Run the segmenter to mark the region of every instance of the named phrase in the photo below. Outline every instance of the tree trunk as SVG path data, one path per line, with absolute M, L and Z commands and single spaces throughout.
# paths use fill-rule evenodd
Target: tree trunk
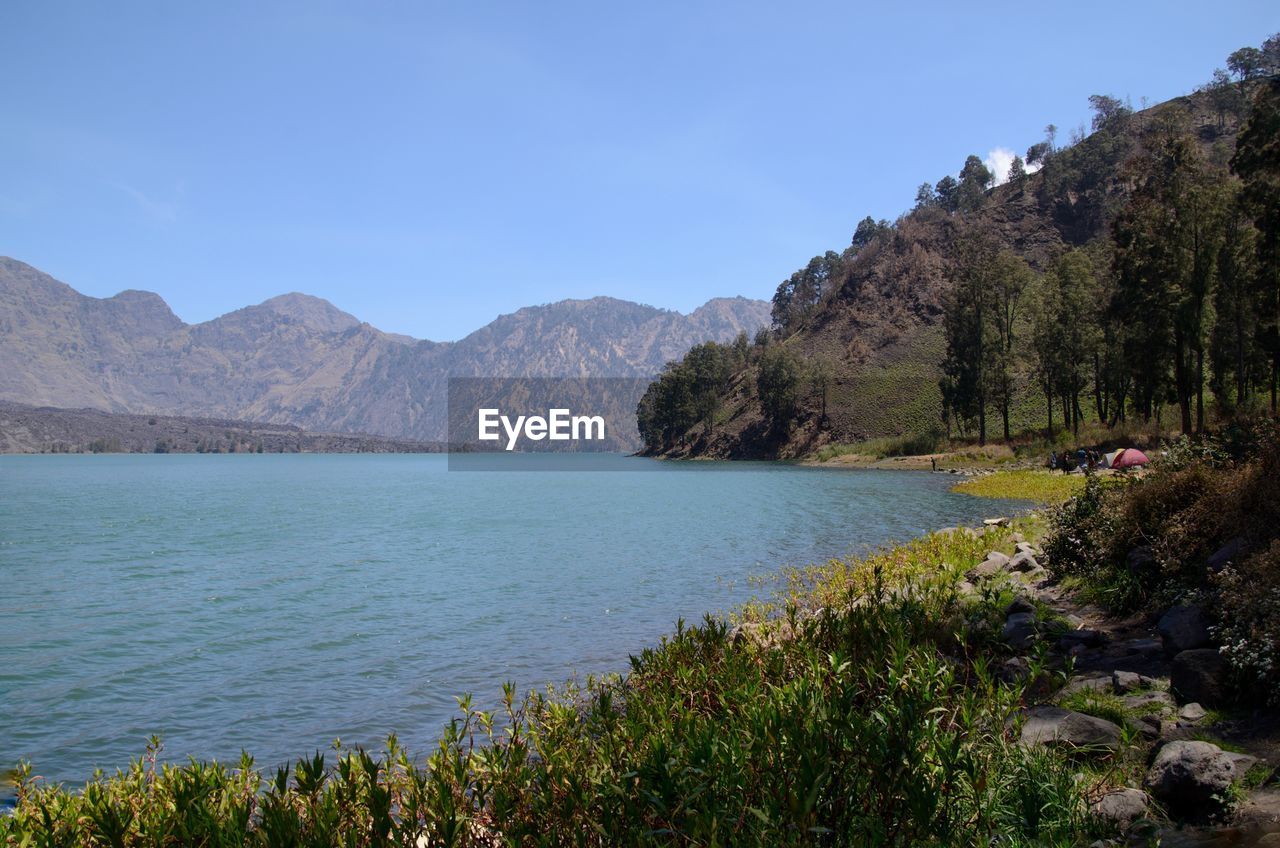
M 1095 400 L 1099 421 L 1103 422 L 1107 420 L 1107 406 L 1101 373 L 1101 366 L 1099 354 L 1095 352 L 1093 357 L 1094 361 L 1094 386 Z
M 1048 434 L 1048 438 L 1051 443 L 1054 439 L 1053 410 L 1054 401 L 1051 390 L 1046 385 L 1045 392 L 1047 402 Z
M 1003 438 L 1006 443 L 1011 442 L 1010 425 L 1010 415 L 1009 402 L 1007 396 L 1002 402 L 1001 412 L 1003 421 Z
M 1188 370 L 1185 347 L 1182 335 L 1181 329 L 1176 329 L 1175 334 L 1175 385 L 1180 411 L 1181 427 L 1183 434 L 1190 435 L 1192 431 L 1192 418 L 1190 404 L 1190 398 Z
M 1112 417 L 1109 426 L 1114 427 L 1117 423 L 1125 420 L 1125 409 L 1129 388 L 1130 388 L 1127 382 L 1122 377 L 1115 387 L 1116 394 L 1111 405 Z
M 1196 393 L 1196 424 L 1197 432 L 1201 433 L 1205 432 L 1204 404 L 1203 397 L 1204 375 L 1203 349 L 1201 348 L 1196 351 L 1197 366 Z
M 1246 377 L 1245 354 L 1244 325 L 1244 312 L 1242 295 L 1238 290 L 1235 299 L 1235 365 L 1236 387 L 1236 401 L 1237 407 L 1243 406 L 1246 398 Z
M 1272 415 L 1275 415 L 1277 411 L 1277 381 L 1280 376 L 1280 350 L 1273 355 L 1270 394 L 1270 403 Z

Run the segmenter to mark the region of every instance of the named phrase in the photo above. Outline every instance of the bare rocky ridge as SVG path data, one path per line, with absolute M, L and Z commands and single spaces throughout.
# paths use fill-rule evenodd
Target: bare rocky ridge
M 385 333 L 319 298 L 292 292 L 193 326 L 180 321 L 157 294 L 131 290 L 106 299 L 89 297 L 17 260 L 0 257 L 0 400 L 67 409 L 87 408 L 119 413 L 191 416 L 293 425 L 312 431 L 366 433 L 397 439 L 444 440 L 447 376 L 565 376 L 648 377 L 695 344 L 708 340 L 729 341 L 740 331 L 753 332 L 768 322 L 768 303 L 740 298 L 713 300 L 688 315 L 605 297 L 528 307 L 506 315 L 455 343 L 438 343 Z

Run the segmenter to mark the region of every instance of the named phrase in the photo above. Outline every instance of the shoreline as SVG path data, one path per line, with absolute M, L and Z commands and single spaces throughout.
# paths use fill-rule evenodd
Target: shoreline
M 857 454 L 844 454 L 824 460 L 810 459 L 799 460 L 795 464 L 807 467 L 917 471 L 925 471 L 933 473 L 970 476 L 1002 470 L 1000 466 L 992 465 L 978 465 L 954 462 L 956 454 L 943 453 L 892 457 L 881 457 Z M 934 467 L 933 460 L 938 461 L 938 466 Z
M 1168 845 L 1202 844 L 1175 840 L 1213 835 L 1210 819 L 1195 819 L 1220 801 L 1196 802 L 1192 825 L 1175 827 L 1163 818 L 1156 803 L 1172 804 L 1155 781 L 1164 751 L 1192 750 L 1227 766 L 1236 826 L 1254 835 L 1280 833 L 1280 824 L 1267 817 L 1280 810 L 1280 797 L 1259 777 L 1268 757 L 1245 731 L 1252 752 L 1231 747 L 1221 738 L 1223 723 L 1240 722 L 1239 714 L 1205 709 L 1176 691 L 1177 664 L 1165 633 L 1149 616 L 1122 616 L 1104 611 L 1082 597 L 1081 587 L 1046 569 L 1047 519 L 1039 506 L 1011 518 L 989 518 L 977 526 L 935 530 L 901 544 L 887 544 L 862 556 L 779 572 L 780 590 L 770 599 L 747 602 L 717 630 L 714 622 L 685 629 L 640 653 L 641 661 L 625 676 L 554 696 L 529 695 L 523 708 L 492 726 L 467 706 L 465 725 L 480 735 L 479 747 L 508 750 L 521 733 L 540 733 L 541 722 L 560 722 L 561 698 L 582 716 L 592 715 L 590 704 L 618 688 L 634 697 L 675 687 L 671 672 L 688 668 L 680 647 L 692 639 L 700 651 L 748 657 L 748 667 L 772 668 L 776 659 L 820 644 L 843 627 L 892 626 L 897 617 L 924 616 L 905 632 L 917 641 L 912 648 L 954 657 L 956 678 L 933 697 L 961 699 L 982 721 L 963 731 L 993 764 L 997 793 L 1024 791 L 1019 781 L 1032 780 L 1062 808 L 1077 810 L 1055 826 L 1079 837 L 1141 832 L 1165 838 Z M 957 619 L 963 636 L 959 653 L 926 633 Z M 961 673 L 972 662 L 991 662 L 996 688 L 988 689 Z M 1071 478 L 1023 469 L 1005 478 L 1010 483 Z M 726 689 L 723 721 L 732 724 L 751 703 L 738 703 Z M 141 760 L 113 787 L 124 793 L 149 767 Z M 497 821 L 475 819 L 477 838 L 507 833 Z M 989 734 L 978 729 L 996 720 L 1006 728 L 988 753 Z M 943 744 L 947 731 L 924 733 L 920 744 Z M 83 798 L 80 786 L 58 791 L 63 799 Z M 721 671 L 702 670 L 718 694 Z M 998 826 L 996 833 L 1016 833 L 1018 826 L 1013 819 Z M 345 764 L 364 754 L 344 748 L 339 754 Z M 386 781 L 404 779 L 388 765 Z M 1020 768 L 1032 769 L 1021 778 L 1006 777 Z M 883 673 L 859 685 L 881 685 Z M 501 725 L 509 720 L 517 729 L 508 736 Z M 1167 805 L 1170 815 L 1182 818 L 1183 809 Z M 156 780 L 172 779 L 168 766 Z M 877 467 L 845 462 L 843 468 Z M 468 761 L 472 754 L 458 749 L 456 755 Z M 445 765 L 432 756 L 428 768 Z M 936 706 L 950 714 L 958 706 Z

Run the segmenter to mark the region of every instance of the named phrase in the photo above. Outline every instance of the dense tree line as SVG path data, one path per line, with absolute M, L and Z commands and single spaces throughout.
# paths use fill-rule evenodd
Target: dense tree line
M 710 428 L 712 417 L 735 372 L 747 363 L 750 353 L 750 345 L 744 331 L 729 346 L 709 342 L 693 347 L 682 360 L 669 362 L 654 382 L 650 384 L 638 405 L 637 412 L 638 429 L 647 449 L 658 450 L 669 448 L 697 425 Z
M 845 281 L 850 264 L 857 255 L 877 238 L 893 231 L 893 226 L 889 221 L 868 216 L 858 223 L 849 246 L 842 252 L 828 251 L 811 259 L 804 268 L 799 269 L 778 286 L 772 300 L 772 315 L 773 329 L 778 337 L 784 337 L 797 329 L 826 302 Z
M 1085 246 L 1066 251 L 1039 274 L 980 232 L 966 232 L 957 239 L 950 269 L 951 290 L 943 317 L 947 346 L 941 383 L 945 424 L 987 440 L 989 410 L 1002 415 L 1005 439 L 1009 438 L 1009 403 L 1021 384 L 1039 389 L 1045 399 L 1050 435 L 1058 408 L 1062 425 L 1076 432 L 1091 402 L 1097 419 L 1110 427 L 1132 415 L 1146 422 L 1175 407 L 1184 433 L 1205 429 L 1207 392 L 1225 415 L 1252 403 L 1276 409 L 1280 380 L 1280 75 L 1280 45 L 1273 36 L 1259 51 L 1233 53 L 1229 63 L 1238 80 L 1231 83 L 1246 113 L 1228 162 L 1206 156 L 1185 114 L 1165 109 L 1142 130 L 1136 149 L 1117 132 L 1132 118 L 1128 106 L 1111 98 L 1093 97 L 1095 138 L 1066 157 L 1049 143 L 1029 150 L 1027 160 L 1044 163 L 1043 189 L 1059 195 L 1068 185 L 1090 214 L 1106 215 L 1111 226 Z M 1100 178 L 1120 164 L 1121 193 Z
M 637 407 L 638 429 L 647 450 L 654 452 L 669 450 L 682 444 L 692 435 L 709 432 L 714 422 L 715 415 L 739 374 L 754 375 L 750 387 L 758 398 L 772 438 L 783 438 L 788 434 L 804 400 L 810 398 L 821 405 L 824 417 L 832 379 L 829 369 L 822 363 L 805 364 L 776 339 L 775 333 L 765 329 L 751 343 L 743 332 L 731 344 L 705 343 L 694 347 L 682 360 L 670 362 L 648 387 Z

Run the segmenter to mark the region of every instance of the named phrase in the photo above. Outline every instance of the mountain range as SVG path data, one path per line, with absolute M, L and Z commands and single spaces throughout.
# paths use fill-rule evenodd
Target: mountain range
M 712 299 L 688 315 L 607 297 L 527 307 L 505 315 L 456 342 L 436 342 L 383 332 L 317 297 L 291 292 L 196 325 L 184 323 L 156 293 L 128 290 L 108 298 L 90 297 L 22 262 L 0 256 L 0 400 L 39 406 L 94 409 L 120 413 L 193 416 L 294 425 L 313 431 L 364 433 L 403 439 L 444 440 L 448 377 L 650 377 L 696 344 L 711 340 L 727 342 L 741 332 L 753 333 L 769 323 L 769 303 L 740 297 Z

